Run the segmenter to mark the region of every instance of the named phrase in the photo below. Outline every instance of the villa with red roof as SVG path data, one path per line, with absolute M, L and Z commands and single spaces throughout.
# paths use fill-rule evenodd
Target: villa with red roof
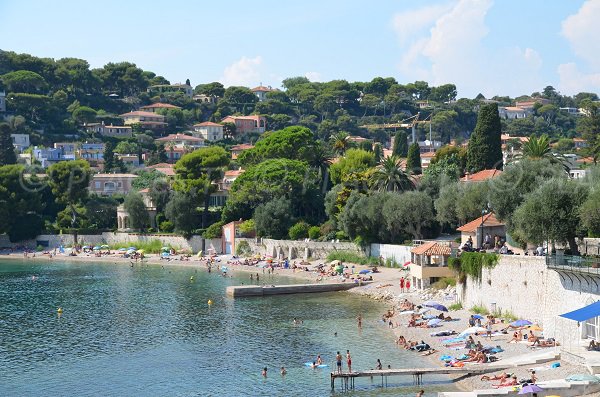
M 170 134 L 170 135 L 156 139 L 155 141 L 166 145 L 177 146 L 186 146 L 192 148 L 198 148 L 204 146 L 204 139 L 198 137 L 182 134 Z
M 181 109 L 181 107 L 169 104 L 158 102 L 160 103 L 155 103 L 153 104 L 140 107 L 140 110 L 143 111 L 155 113 L 162 109 L 168 110 L 171 109 Z
M 462 179 L 461 177 L 461 182 L 483 182 L 493 178 L 497 177 L 502 174 L 502 170 L 492 169 L 485 169 L 473 174 L 469 174 L 468 171 Z
M 504 223 L 499 221 L 493 212 L 491 212 L 477 218 L 458 228 L 457 231 L 461 231 L 461 243 L 463 244 L 467 242 L 470 237 L 473 243 L 473 248 L 477 248 L 481 247 L 485 235 L 488 234 L 492 237 L 491 245 L 494 243 L 494 236 L 499 236 L 504 239 L 506 234 L 506 227 Z
M 223 123 L 230 123 L 235 124 L 236 128 L 236 135 L 243 135 L 249 133 L 264 133 L 266 130 L 266 119 L 264 116 L 254 115 L 249 116 L 227 116 L 220 121 Z
M 276 91 L 277 90 L 270 87 L 263 86 L 262 84 L 257 87 L 251 89 L 251 90 L 258 98 L 260 102 L 264 101 L 268 98 L 266 98 L 267 93 L 274 91 Z
M 216 123 L 207 121 L 201 123 L 195 124 L 193 127 L 194 135 L 202 138 L 207 141 L 215 141 L 222 140 L 224 135 L 223 125 Z
M 248 150 L 254 148 L 254 146 L 250 144 L 239 144 L 231 147 L 231 158 L 235 160 L 243 151 Z
M 134 111 L 119 115 L 123 118 L 125 125 L 139 124 L 145 129 L 150 129 L 156 131 L 162 131 L 166 127 L 165 116 L 156 113 L 143 111 Z

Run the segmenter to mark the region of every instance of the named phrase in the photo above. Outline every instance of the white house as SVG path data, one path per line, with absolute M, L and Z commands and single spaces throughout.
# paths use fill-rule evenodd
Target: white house
M 30 141 L 29 134 L 11 134 L 12 142 L 15 149 L 20 153 L 30 146 Z
M 193 126 L 194 130 L 194 135 L 202 138 L 207 141 L 217 141 L 223 139 L 223 125 L 211 122 L 202 122 Z
M 259 101 L 261 102 L 267 100 L 266 96 L 269 92 L 276 91 L 270 87 L 271 86 L 267 87 L 261 85 L 250 90 L 257 96 Z
M 531 111 L 525 109 L 520 107 L 499 107 L 498 109 L 500 117 L 506 119 L 519 119 L 528 117 L 531 113 Z

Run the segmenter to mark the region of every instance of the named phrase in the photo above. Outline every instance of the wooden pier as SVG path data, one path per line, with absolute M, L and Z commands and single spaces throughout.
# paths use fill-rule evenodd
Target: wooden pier
M 354 389 L 355 378 L 368 377 L 373 378 L 379 376 L 381 377 L 382 386 L 387 386 L 387 378 L 390 376 L 413 376 L 414 385 L 421 385 L 423 382 L 423 375 L 431 374 L 477 375 L 506 369 L 507 366 L 495 366 L 477 367 L 465 367 L 461 368 L 451 367 L 424 368 L 416 369 L 393 369 L 373 370 L 353 372 L 349 373 L 345 372 L 340 373 L 336 372 L 331 372 L 331 390 L 335 391 L 335 380 L 340 378 L 341 384 L 341 390 Z

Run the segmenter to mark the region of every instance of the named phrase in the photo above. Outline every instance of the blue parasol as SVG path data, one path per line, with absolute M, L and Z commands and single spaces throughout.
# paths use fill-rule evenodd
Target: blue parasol
M 362 269 L 364 270 L 359 271 L 359 274 L 367 274 L 371 273 L 371 271 L 367 269 Z
M 538 386 L 534 384 L 530 384 L 521 388 L 521 389 L 518 394 L 520 395 L 530 393 L 537 393 L 541 391 L 543 391 L 543 389 Z
M 520 319 L 509 324 L 514 327 L 522 327 L 530 325 L 533 323 L 527 320 Z

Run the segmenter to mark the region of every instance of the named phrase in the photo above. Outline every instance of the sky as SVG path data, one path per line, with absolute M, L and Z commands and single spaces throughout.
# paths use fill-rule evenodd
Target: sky
M 175 83 L 190 79 L 193 86 L 212 81 L 254 87 L 260 84 L 280 87 L 284 78 L 304 75 L 312 81 L 343 79 L 350 81 L 369 81 L 375 77 L 394 77 L 401 84 L 423 79 L 433 85 L 452 83 L 457 85 L 459 97 L 506 95 L 513 97 L 543 90 L 544 86 L 551 85 L 564 94 L 572 95 L 582 91 L 600 93 L 600 0 L 447 0 L 433 1 L 383 0 L 367 2 L 363 0 L 309 0 L 297 1 L 263 0 L 197 1 L 171 0 L 165 3 L 133 0 L 78 1 L 74 0 L 0 0 L 0 49 L 50 58 L 74 57 L 85 59 L 95 68 L 110 62 L 130 61 Z

